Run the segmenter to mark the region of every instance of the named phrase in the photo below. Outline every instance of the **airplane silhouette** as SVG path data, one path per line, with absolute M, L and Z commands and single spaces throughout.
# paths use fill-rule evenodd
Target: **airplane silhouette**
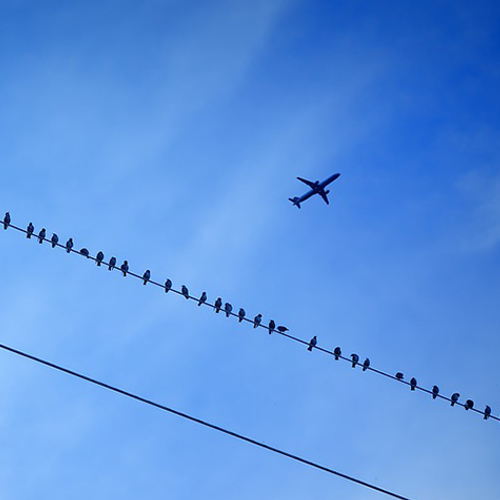
M 300 209 L 301 208 L 300 204 L 308 199 L 315 194 L 319 194 L 328 205 L 329 201 L 327 196 L 330 191 L 328 190 L 325 191 L 325 187 L 337 179 L 340 175 L 340 173 L 336 173 L 329 177 L 325 180 L 321 182 L 317 181 L 313 182 L 300 177 L 296 178 L 311 188 L 308 192 L 303 195 L 299 197 L 289 198 L 292 203 Z

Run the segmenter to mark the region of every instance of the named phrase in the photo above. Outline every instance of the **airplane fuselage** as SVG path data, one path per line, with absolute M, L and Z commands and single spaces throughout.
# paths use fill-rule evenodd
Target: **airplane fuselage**
M 301 203 L 305 201 L 318 192 L 317 190 L 311 189 L 303 195 L 297 198 L 297 203 Z
M 319 189 L 323 189 L 338 178 L 340 175 L 340 173 L 335 173 L 319 184 Z

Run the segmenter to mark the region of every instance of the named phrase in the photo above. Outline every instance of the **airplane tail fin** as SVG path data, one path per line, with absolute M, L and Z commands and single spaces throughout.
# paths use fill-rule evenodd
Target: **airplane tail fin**
M 297 197 L 293 197 L 295 198 L 289 198 L 289 202 L 290 201 L 296 206 L 300 209 L 301 207 Z

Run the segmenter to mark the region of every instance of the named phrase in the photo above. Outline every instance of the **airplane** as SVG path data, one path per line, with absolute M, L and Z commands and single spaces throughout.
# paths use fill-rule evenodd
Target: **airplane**
M 329 177 L 325 180 L 321 182 L 317 181 L 313 182 L 297 176 L 297 179 L 309 186 L 311 188 L 308 192 L 303 195 L 299 197 L 289 198 L 292 203 L 300 209 L 301 208 L 300 204 L 308 199 L 315 194 L 319 194 L 328 205 L 329 201 L 327 196 L 330 191 L 328 190 L 325 191 L 325 187 L 337 179 L 340 175 L 340 173 L 336 173 Z

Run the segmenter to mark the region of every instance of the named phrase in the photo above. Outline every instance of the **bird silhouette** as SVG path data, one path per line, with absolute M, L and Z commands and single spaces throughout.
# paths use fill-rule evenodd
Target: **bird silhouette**
M 38 241 L 41 245 L 42 244 L 46 236 L 46 229 L 44 228 L 42 228 L 38 235 Z
M 359 356 L 357 354 L 353 353 L 352 355 L 351 353 L 352 363 L 352 368 L 355 368 L 359 361 Z
M 281 325 L 277 327 L 277 329 L 280 333 L 284 333 L 289 330 L 287 327 Z
M 215 313 L 219 313 L 220 310 L 222 306 L 222 301 L 221 297 L 218 297 L 215 302 L 214 305 L 214 309 Z
M 126 277 L 127 273 L 129 270 L 128 261 L 126 260 L 125 259 L 123 263 L 120 267 L 120 268 L 122 272 L 124 277 Z
M 30 239 L 34 232 L 34 225 L 30 222 L 27 228 L 27 234 L 26 236 L 29 240 Z
M 142 278 L 143 278 L 143 285 L 146 285 L 149 280 L 150 280 L 151 274 L 150 270 L 149 269 L 145 271 Z
M 370 364 L 370 362 L 369 358 L 366 358 L 363 364 L 363 371 L 365 371 L 369 368 Z
M 457 402 L 460 396 L 460 394 L 458 393 L 453 393 L 451 397 L 451 406 L 454 406 Z
M 474 403 L 473 400 L 469 399 L 467 401 L 466 399 L 465 408 L 464 406 L 465 410 L 473 409 L 472 408 L 474 407 Z
M 200 306 L 204 303 L 206 302 L 207 298 L 207 293 L 204 291 L 200 297 L 198 302 L 198 306 Z
M 490 407 L 491 406 L 486 405 L 484 412 L 484 420 L 487 420 L 490 416 L 492 411 Z
M 246 313 L 244 309 L 242 308 L 240 308 L 238 314 L 238 321 L 241 323 L 245 317 Z
M 70 253 L 74 245 L 72 238 L 69 238 L 65 245 L 67 253 Z
M 229 317 L 233 309 L 231 304 L 227 302 L 226 301 L 224 308 L 226 315 L 226 317 Z
M 189 292 L 188 288 L 184 285 L 182 285 L 181 288 L 181 292 L 183 296 L 187 299 L 189 299 Z
M 172 281 L 169 279 L 168 278 L 165 282 L 165 293 L 168 293 L 170 289 L 171 291 L 172 285 Z
M 79 253 L 82 255 L 83 255 L 88 258 L 89 258 L 90 254 L 89 255 L 89 250 L 86 248 L 82 248 Z
M 307 348 L 308 351 L 312 351 L 312 349 L 316 347 L 317 343 L 317 338 L 315 335 L 310 341 Z
M 52 248 L 55 248 L 59 240 L 59 239 L 56 233 L 53 233 L 51 240 Z
M 404 374 L 401 372 L 397 372 L 395 376 L 397 380 L 401 381 L 402 380 L 404 379 Z
M 108 270 L 110 271 L 115 268 L 116 264 L 116 257 L 112 256 L 109 262 L 108 266 Z
M 102 251 L 99 251 L 96 256 L 96 262 L 97 266 L 101 266 L 101 264 L 104 258 L 104 255 Z
M 268 326 L 269 334 L 271 334 L 276 328 L 276 324 L 274 320 L 272 318 L 269 322 Z
M 433 399 L 437 399 L 436 398 L 439 393 L 439 389 L 438 386 L 434 385 L 432 391 L 432 395 Z
M 417 381 L 415 377 L 413 377 L 410 381 L 410 386 L 412 391 L 414 391 L 417 386 Z
M 340 347 L 335 347 L 334 351 L 335 360 L 339 360 L 340 356 L 341 356 L 342 352 Z
M 6 212 L 3 220 L 4 228 L 5 231 L 9 225 L 11 221 L 11 217 L 9 212 Z
M 254 318 L 254 328 L 256 328 L 261 324 L 262 318 L 262 314 L 258 313 Z

